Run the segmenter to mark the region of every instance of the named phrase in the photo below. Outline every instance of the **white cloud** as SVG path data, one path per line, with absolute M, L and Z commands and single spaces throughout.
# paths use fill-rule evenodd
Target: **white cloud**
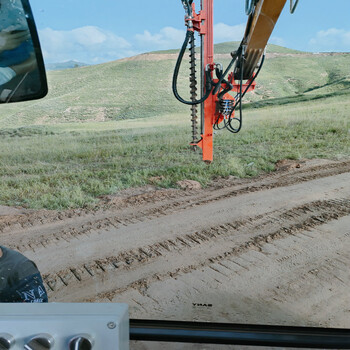
M 180 49 L 185 37 L 185 29 L 179 29 L 172 27 L 165 27 L 156 32 L 152 33 L 147 30 L 132 37 L 126 39 L 111 32 L 95 26 L 86 26 L 65 31 L 48 28 L 39 30 L 39 35 L 45 61 L 48 63 L 72 60 L 80 61 L 86 63 L 100 63 L 134 55 L 144 52 L 157 50 L 176 49 Z M 241 41 L 245 30 L 245 24 L 230 26 L 223 23 L 214 24 L 214 42 L 235 41 Z M 201 44 L 196 40 L 197 46 Z
M 39 35 L 45 61 L 48 62 L 60 62 L 73 59 L 87 63 L 97 63 L 110 61 L 138 53 L 132 49 L 132 45 L 125 39 L 116 35 L 113 33 L 94 26 L 86 26 L 67 31 L 61 31 L 48 28 L 39 31 Z
M 164 27 L 158 32 L 153 34 L 146 30 L 141 34 L 134 35 L 135 37 L 138 48 L 145 48 L 146 51 L 154 50 L 171 49 L 180 48 L 184 40 L 185 36 L 185 29 L 181 30 L 171 27 Z M 214 25 L 214 42 L 237 41 L 241 41 L 243 37 L 245 29 L 246 24 L 242 24 L 231 26 L 223 23 L 219 23 Z M 199 39 L 196 44 L 199 46 Z
M 49 63 L 73 60 L 95 64 L 118 59 L 149 51 L 178 48 L 182 45 L 185 35 L 185 30 L 181 30 L 171 27 L 164 27 L 159 32 L 152 34 L 146 30 L 141 34 L 137 34 L 129 41 L 111 32 L 95 26 L 86 26 L 66 31 L 56 30 L 49 28 L 39 30 L 39 36 L 45 61 Z
M 227 25 L 223 23 L 219 23 L 214 25 L 214 42 L 219 43 L 217 42 L 234 41 L 241 41 L 243 37 L 245 30 L 246 25 L 244 24 L 235 25 L 233 26 Z
M 272 37 L 269 39 L 269 43 L 272 44 L 278 45 L 281 46 L 286 46 L 285 40 L 283 38 L 277 37 Z
M 348 52 L 350 48 L 350 32 L 342 29 L 330 28 L 331 29 L 319 31 L 314 38 L 309 41 L 309 45 L 311 46 L 311 50 L 318 51 L 343 51 Z
M 185 30 L 181 30 L 171 27 L 163 27 L 158 33 L 152 34 L 146 30 L 141 34 L 136 34 L 135 39 L 138 47 L 146 49 L 146 51 L 169 49 L 179 48 L 182 44 L 184 40 L 185 36 Z

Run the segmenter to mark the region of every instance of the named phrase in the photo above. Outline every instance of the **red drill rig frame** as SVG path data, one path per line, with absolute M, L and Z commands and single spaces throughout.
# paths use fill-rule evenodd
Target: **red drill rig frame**
M 261 68 L 264 58 L 264 51 L 268 40 L 287 0 L 246 0 L 246 11 L 249 17 L 243 39 L 237 51 L 231 53 L 232 61 L 224 73 L 221 65 L 214 62 L 213 21 L 213 0 L 201 0 L 201 9 L 197 14 L 193 0 L 181 0 L 186 11 L 185 21 L 187 28 L 187 33 L 185 41 L 180 53 L 174 73 L 173 84 L 173 90 L 177 99 L 184 103 L 191 105 L 192 115 L 192 140 L 191 145 L 202 149 L 202 159 L 209 164 L 213 159 L 213 139 L 214 129 L 226 128 L 233 133 L 240 131 L 242 124 L 242 99 L 245 94 L 255 88 L 255 79 Z M 190 78 L 191 94 L 191 101 L 186 101 L 179 96 L 176 85 L 177 76 L 183 55 L 188 43 L 190 43 L 191 73 Z M 198 32 L 201 38 L 201 98 L 196 101 L 196 93 L 194 36 L 194 32 Z M 201 137 L 197 141 L 196 132 L 196 106 L 201 104 Z M 239 107 L 239 116 L 235 118 L 235 111 Z M 228 92 L 236 93 L 235 98 Z M 216 71 L 217 79 L 212 76 Z M 229 71 L 234 64 L 234 70 Z M 227 74 L 227 80 L 224 79 Z

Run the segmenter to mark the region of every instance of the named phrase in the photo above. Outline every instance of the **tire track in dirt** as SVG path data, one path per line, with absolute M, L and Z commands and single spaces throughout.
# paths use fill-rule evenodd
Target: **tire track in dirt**
M 92 211 L 84 210 L 72 210 L 60 213 L 48 211 L 30 211 L 26 214 L 1 218 L 0 223 L 0 235 L 5 240 L 10 237 L 13 242 L 9 246 L 20 251 L 25 251 L 29 249 L 35 252 L 38 247 L 46 247 L 52 244 L 57 245 L 60 240 L 70 241 L 97 230 L 106 229 L 112 227 L 117 228 L 137 222 L 141 222 L 180 211 L 239 195 L 296 184 L 333 175 L 345 173 L 350 171 L 350 161 L 327 164 L 327 168 L 322 165 L 304 169 L 298 169 L 288 173 L 280 172 L 262 176 L 254 180 L 239 180 L 237 184 L 225 181 L 205 190 L 197 191 L 161 190 L 124 198 L 116 198 L 115 202 L 107 203 L 103 209 L 96 209 Z M 134 210 L 136 206 L 143 208 L 140 210 Z M 17 241 L 12 238 L 16 236 L 20 237 Z M 114 214 L 117 210 L 118 215 Z
M 344 285 L 350 281 L 346 276 L 350 262 L 344 256 L 348 247 L 349 230 L 341 238 L 337 232 L 345 228 L 336 226 L 350 215 L 350 160 L 312 165 L 286 171 L 281 171 L 251 179 L 224 179 L 209 188 L 196 191 L 168 190 L 151 191 L 144 193 L 127 193 L 104 198 L 94 210 L 72 210 L 63 212 L 43 211 L 22 211 L 21 215 L 10 215 L 0 216 L 0 230 L 1 244 L 17 249 L 36 262 L 43 274 L 51 301 L 79 302 L 86 301 L 121 301 L 130 303 L 133 316 L 141 314 L 163 318 L 160 311 L 166 314 L 165 318 L 172 314 L 171 307 L 180 312 L 175 301 L 168 301 L 160 293 L 172 293 L 171 286 L 175 288 L 178 300 L 193 294 L 203 296 L 208 289 L 224 288 L 227 283 L 233 291 L 240 283 L 246 286 L 246 290 L 239 290 L 242 295 L 252 293 L 249 289 L 250 282 L 258 292 L 259 286 L 252 279 L 267 273 L 260 266 L 260 261 L 267 268 L 277 265 L 290 270 L 290 274 L 283 272 L 284 283 L 274 282 L 274 290 L 265 284 L 267 301 L 272 303 L 293 302 L 292 295 L 300 295 L 307 300 L 319 282 L 328 288 L 319 295 L 317 303 L 331 314 L 328 303 L 343 316 L 344 298 L 338 302 L 329 299 L 333 295 L 328 289 L 344 292 Z M 198 310 L 189 307 L 188 316 L 197 315 Z M 241 304 L 249 307 L 243 296 Z M 308 258 L 310 249 L 315 260 Z M 321 242 L 319 256 L 316 247 Z M 343 252 L 339 243 L 344 240 Z M 332 229 L 336 238 L 332 240 Z
M 183 236 L 178 236 L 168 240 L 160 241 L 148 246 L 144 246 L 120 253 L 118 256 L 110 256 L 103 259 L 94 260 L 79 266 L 70 267 L 52 274 L 45 275 L 44 279 L 52 295 L 57 297 L 67 295 L 66 289 L 80 288 L 90 284 L 101 286 L 101 293 L 94 287 L 94 293 L 98 292 L 97 297 L 88 293 L 79 293 L 80 301 L 106 299 L 111 299 L 117 294 L 124 292 L 128 289 L 135 288 L 141 291 L 152 282 L 175 277 L 181 273 L 186 273 L 216 263 L 233 256 L 238 256 L 249 250 L 261 251 L 264 244 L 273 242 L 289 235 L 295 235 L 328 222 L 350 214 L 350 199 L 346 199 L 317 201 L 285 211 L 277 211 L 241 220 L 232 221 L 197 232 Z M 152 264 L 165 257 L 167 261 L 161 261 L 163 273 L 142 274 L 141 280 L 139 270 L 146 265 L 148 270 L 153 271 Z M 211 251 L 211 255 L 201 259 L 198 258 L 207 251 Z M 112 288 L 118 278 L 119 288 L 114 290 L 107 290 Z M 183 260 L 179 260 L 179 256 L 192 257 L 186 260 L 186 267 Z M 232 247 L 228 241 L 231 236 L 236 236 Z M 259 234 L 264 228 L 268 227 L 267 233 Z M 217 246 L 213 255 L 213 249 L 209 249 L 213 244 Z M 241 243 L 237 237 L 240 233 L 242 237 Z M 290 258 L 284 256 L 280 262 Z M 106 278 L 113 283 L 105 283 Z M 121 278 L 122 273 L 126 276 Z
M 153 282 L 145 287 L 141 293 L 135 288 L 116 294 L 112 301 L 129 302 L 132 317 L 144 318 L 151 314 L 153 318 L 193 320 L 224 322 L 279 324 L 299 326 L 313 326 L 349 328 L 349 287 L 350 241 L 347 232 L 350 222 L 349 215 L 309 229 L 296 235 L 290 235 L 263 245 L 261 251 L 248 250 L 239 255 L 226 257 L 208 266 L 177 275 L 176 279 L 170 278 Z

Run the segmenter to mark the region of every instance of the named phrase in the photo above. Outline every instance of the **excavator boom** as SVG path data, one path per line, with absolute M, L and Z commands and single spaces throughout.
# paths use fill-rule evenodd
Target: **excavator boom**
M 249 16 L 242 44 L 246 46 L 245 53 L 245 58 L 243 78 L 246 80 L 251 78 L 260 60 L 277 21 L 284 7 L 287 0 L 259 0 L 256 5 L 255 9 Z M 236 78 L 240 77 L 240 72 L 238 68 L 235 73 Z

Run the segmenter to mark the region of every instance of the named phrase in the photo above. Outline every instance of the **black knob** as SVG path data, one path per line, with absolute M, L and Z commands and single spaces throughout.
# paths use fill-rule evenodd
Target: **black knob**
M 15 340 L 10 334 L 6 333 L 1 333 L 0 336 L 0 350 L 7 350 L 11 349 L 11 347 L 15 344 Z
M 52 348 L 54 344 L 54 340 L 53 339 L 50 335 L 46 334 L 41 334 L 32 338 L 24 347 L 27 350 L 48 350 Z
M 93 345 L 92 341 L 89 336 L 85 335 L 80 335 L 82 336 L 77 336 L 72 339 L 69 344 L 69 350 L 91 350 Z

